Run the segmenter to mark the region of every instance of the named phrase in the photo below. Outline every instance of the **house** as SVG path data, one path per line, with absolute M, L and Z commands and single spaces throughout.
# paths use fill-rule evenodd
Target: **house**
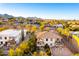
M 8 19 L 6 18 L 1 19 L 4 21 L 2 22 L 8 22 Z
M 50 30 L 55 30 L 55 27 L 51 25 L 48 23 L 49 24 L 45 24 L 44 29 L 45 30 L 49 29 Z
M 51 31 L 44 31 L 36 33 L 37 42 L 37 46 L 40 47 L 42 47 L 46 45 L 47 44 L 51 47 L 61 45 L 62 44 L 61 39 L 62 41 L 62 37 L 54 30 L 49 30 Z
M 63 28 L 63 25 L 61 24 L 55 24 L 57 25 L 53 25 L 53 27 L 58 28 Z
M 79 31 L 70 31 L 71 34 L 74 35 L 78 36 L 79 38 Z
M 73 55 L 72 51 L 70 50 L 66 44 L 63 43 L 67 43 L 65 39 L 59 35 L 57 31 L 53 30 L 49 30 L 51 31 L 45 31 L 36 33 L 37 43 L 37 47 L 42 48 L 46 45 L 48 45 L 49 46 L 51 51 L 51 55 L 56 56 L 69 56 Z M 63 42 L 63 40 L 64 40 L 64 41 Z
M 22 37 L 21 32 L 21 30 L 12 29 L 8 29 L 8 30 L 1 31 L 0 34 L 0 47 L 5 45 L 9 44 L 12 45 L 10 44 L 16 43 L 16 44 L 20 43 Z M 26 35 L 26 31 L 24 29 L 24 38 Z M 14 43 L 12 43 L 12 42 L 13 42 Z
M 51 31 L 47 31 L 37 32 L 36 34 L 37 42 L 37 46 L 40 47 L 44 47 L 47 43 L 49 46 L 51 51 L 51 55 L 58 56 L 70 56 L 74 54 L 79 53 L 79 46 L 77 42 L 78 39 L 79 42 L 78 38 L 76 41 L 76 39 L 71 36 L 68 37 L 66 36 L 61 37 L 55 30 L 49 30 Z M 78 35 L 79 33 L 79 32 L 70 32 L 73 34 Z

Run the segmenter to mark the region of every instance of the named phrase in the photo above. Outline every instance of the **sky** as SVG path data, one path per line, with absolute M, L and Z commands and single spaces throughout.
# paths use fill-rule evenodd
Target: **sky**
M 79 19 L 79 3 L 0 3 L 0 14 L 7 14 L 15 16 L 29 17 L 35 17 L 47 19 Z

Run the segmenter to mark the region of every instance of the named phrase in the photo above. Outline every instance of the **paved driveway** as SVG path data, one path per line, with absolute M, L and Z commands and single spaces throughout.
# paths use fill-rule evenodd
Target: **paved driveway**
M 74 54 L 65 46 L 57 46 L 59 47 L 54 47 L 50 48 L 51 50 L 51 54 L 54 56 L 70 56 Z

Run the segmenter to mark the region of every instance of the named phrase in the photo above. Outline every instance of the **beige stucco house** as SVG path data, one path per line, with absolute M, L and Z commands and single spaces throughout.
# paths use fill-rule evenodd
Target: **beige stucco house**
M 54 30 L 51 30 L 49 31 L 37 32 L 36 34 L 37 42 L 37 46 L 42 47 L 40 46 L 45 46 L 47 44 L 51 47 L 59 45 L 61 45 L 62 41 L 61 43 L 62 37 L 58 34 L 59 33 Z
M 49 46 L 51 51 L 51 55 L 58 56 L 69 56 L 73 55 L 72 51 L 65 45 L 67 44 L 64 44 L 63 40 L 64 40 L 62 36 L 60 36 L 58 32 L 54 30 L 49 30 L 51 31 L 46 31 L 38 32 L 36 33 L 37 43 L 37 47 L 43 48 L 41 47 L 44 47 L 47 43 Z

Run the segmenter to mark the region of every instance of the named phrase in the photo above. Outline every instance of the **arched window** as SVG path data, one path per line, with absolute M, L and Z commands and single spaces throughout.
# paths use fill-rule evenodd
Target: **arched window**
M 56 41 L 57 44 L 61 43 L 60 39 L 58 37 Z
M 7 37 L 4 38 L 7 39 Z

